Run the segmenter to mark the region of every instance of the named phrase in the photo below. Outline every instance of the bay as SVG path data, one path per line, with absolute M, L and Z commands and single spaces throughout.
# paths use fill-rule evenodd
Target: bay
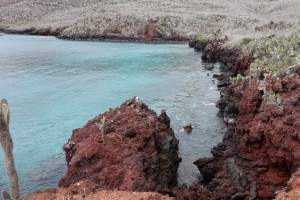
M 219 93 L 212 81 L 211 74 L 219 72 L 220 65 L 216 64 L 206 64 L 201 62 L 200 54 L 193 51 L 187 44 L 106 42 L 76 41 L 67 41 L 59 40 L 53 37 L 10 35 L 3 34 L 0 38 L 0 97 L 8 100 L 11 114 L 10 129 L 14 144 L 15 161 L 20 180 L 21 195 L 51 187 L 56 187 L 59 179 L 66 171 L 66 164 L 62 147 L 71 135 L 73 129 L 81 127 L 89 120 L 111 108 L 115 108 L 128 99 L 137 96 L 158 113 L 164 108 L 171 119 L 171 125 L 179 141 L 179 152 L 183 160 L 178 171 L 178 179 L 180 184 L 197 182 L 200 174 L 192 162 L 201 157 L 210 156 L 210 149 L 221 140 L 222 136 L 219 129 L 223 128 L 223 120 L 214 104 L 219 97 Z M 8 186 L 1 149 L 0 162 L 0 189 L 8 190 Z M 192 123 L 194 127 L 192 134 L 183 133 L 182 126 L 187 122 Z

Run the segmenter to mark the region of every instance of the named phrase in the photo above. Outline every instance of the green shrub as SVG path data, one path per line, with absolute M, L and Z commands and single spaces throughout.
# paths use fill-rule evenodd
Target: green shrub
M 284 72 L 285 72 L 287 68 L 294 64 L 295 61 L 300 58 L 300 47 L 299 43 L 300 39 L 300 31 L 299 31 L 287 37 L 281 36 L 276 36 L 268 38 L 256 39 L 252 41 L 247 45 L 247 50 L 252 51 L 255 59 L 253 63 L 250 64 L 250 73 L 254 78 L 259 79 L 263 76 L 260 75 L 268 75 L 278 77 Z
M 198 35 L 200 36 L 197 36 L 196 40 L 200 41 L 201 42 L 207 41 L 208 40 L 206 36 L 202 35 Z
M 254 60 L 250 65 L 250 76 L 255 79 L 259 81 L 258 89 L 263 92 L 263 100 L 260 108 L 264 110 L 265 104 L 282 105 L 283 101 L 283 97 L 279 93 L 275 93 L 271 90 L 267 90 L 268 79 L 272 77 L 280 78 L 282 74 L 289 71 L 299 64 L 300 58 L 300 30 L 288 36 L 279 36 L 273 35 L 269 37 L 257 39 L 245 38 L 242 40 L 240 44 L 245 45 L 247 50 L 252 53 Z M 233 83 L 238 83 L 238 77 L 234 77 L 230 79 Z M 290 76 L 294 75 L 293 72 Z

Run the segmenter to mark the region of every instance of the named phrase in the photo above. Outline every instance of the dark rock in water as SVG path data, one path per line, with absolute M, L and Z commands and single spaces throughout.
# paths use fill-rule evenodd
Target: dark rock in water
M 79 181 L 88 181 L 97 185 L 97 189 L 104 190 L 111 190 L 148 191 L 154 191 L 173 188 L 177 185 L 177 171 L 179 163 L 181 159 L 178 155 L 178 141 L 175 137 L 173 130 L 170 127 L 170 120 L 164 110 L 159 116 L 144 103 L 136 99 L 132 99 L 125 102 L 119 107 L 115 109 L 111 109 L 103 114 L 89 121 L 84 127 L 74 130 L 72 136 L 66 145 L 71 148 L 65 148 L 68 170 L 66 174 L 59 182 L 59 187 L 67 187 Z M 107 122 L 107 145 L 102 144 L 102 134 L 96 123 L 104 116 Z
M 216 74 L 213 74 L 212 77 L 217 79 L 220 75 Z
M 188 123 L 183 126 L 185 132 L 190 133 L 191 133 L 193 128 L 191 123 Z
M 215 157 L 220 157 L 224 156 L 224 151 L 227 149 L 226 146 L 221 143 L 217 144 L 219 145 L 213 147 L 211 150 L 212 155 Z
M 202 182 L 205 183 L 210 183 L 218 172 L 222 169 L 222 165 L 221 165 L 224 158 L 201 158 L 194 162 L 195 165 L 197 166 L 201 173 L 202 177 Z
M 229 82 L 230 81 L 229 76 L 224 74 L 219 74 L 221 75 L 217 75 L 216 77 L 218 81 Z
M 230 84 L 228 81 L 218 81 L 217 86 L 218 88 L 223 87 L 224 87 Z
M 196 51 L 203 51 L 210 42 L 210 40 L 198 41 L 200 40 L 191 40 L 189 43 L 189 47 L 195 48 L 193 49 Z
M 224 111 L 226 106 L 227 106 L 227 102 L 225 100 L 221 99 L 219 99 L 216 104 L 216 108 L 217 107 L 222 111 Z

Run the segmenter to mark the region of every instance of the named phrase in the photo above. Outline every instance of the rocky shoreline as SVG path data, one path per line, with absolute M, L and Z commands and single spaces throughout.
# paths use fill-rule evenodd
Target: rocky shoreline
M 37 29 L 33 28 L 21 30 L 11 29 L 0 29 L 0 33 L 8 34 L 25 35 L 51 36 L 53 36 L 59 39 L 65 40 L 84 41 L 102 41 L 125 42 L 140 42 L 163 43 L 179 43 L 186 42 L 190 41 L 191 37 L 175 36 L 167 36 L 163 34 L 158 32 L 154 25 L 148 24 L 144 26 L 148 26 L 153 27 L 148 29 L 137 36 L 126 36 L 118 34 L 112 34 L 92 35 L 94 34 L 88 35 L 83 35 L 79 34 L 75 35 L 69 35 L 63 34 L 61 29 L 52 30 L 50 29 Z
M 51 189 L 26 196 L 22 199 L 34 199 L 45 198 L 54 199 L 63 194 L 72 194 L 74 199 L 89 195 L 96 195 L 104 191 L 113 190 L 147 192 L 153 191 L 158 199 L 204 199 L 211 200 L 222 199 L 243 200 L 262 200 L 275 198 L 277 193 L 285 188 L 289 182 L 286 193 L 281 192 L 277 199 L 285 199 L 289 195 L 295 195 L 292 190 L 297 189 L 295 181 L 299 179 L 299 174 L 297 170 L 300 164 L 299 132 L 300 124 L 300 66 L 296 67 L 294 74 L 285 73 L 278 79 L 272 78 L 268 79 L 268 87 L 283 97 L 282 104 L 268 104 L 262 110 L 263 94 L 259 87 L 259 82 L 245 78 L 239 82 L 233 82 L 229 76 L 246 75 L 249 74 L 249 66 L 254 60 L 252 53 L 246 53 L 241 49 L 223 47 L 227 39 L 208 41 L 192 41 L 188 44 L 197 51 L 202 51 L 201 57 L 206 62 L 220 62 L 228 71 L 228 75 L 213 75 L 217 79 L 221 97 L 216 106 L 224 113 L 224 119 L 227 125 L 227 129 L 224 133 L 223 141 L 211 149 L 213 157 L 201 158 L 194 162 L 201 173 L 202 179 L 200 183 L 189 186 L 178 186 L 176 173 L 180 159 L 177 152 L 178 148 L 178 142 L 170 126 L 170 120 L 164 111 L 158 116 L 144 104 L 135 98 L 125 102 L 118 108 L 112 109 L 88 122 L 83 128 L 74 130 L 72 136 L 64 147 L 68 164 L 68 172 L 59 182 L 59 188 Z M 97 124 L 103 116 L 108 119 L 108 140 L 112 141 L 112 146 L 103 145 L 100 130 Z M 82 193 L 84 187 L 86 194 Z M 289 180 L 294 173 L 293 179 Z
M 289 179 L 299 166 L 299 142 L 298 137 L 300 125 L 300 109 L 299 105 L 300 85 L 300 66 L 298 66 L 293 76 L 287 73 L 282 75 L 280 79 L 271 78 L 268 82 L 268 87 L 283 96 L 283 101 L 281 105 L 272 104 L 265 106 L 263 111 L 261 108 L 263 97 L 262 91 L 258 89 L 259 83 L 255 81 L 244 80 L 239 84 L 232 83 L 229 78 L 223 75 L 216 78 L 223 84 L 219 84 L 221 98 L 216 105 L 224 112 L 224 118 L 228 125 L 228 130 L 226 131 L 222 142 L 212 149 L 213 158 L 201 158 L 195 162 L 203 177 L 202 183 L 216 196 L 212 199 L 270 199 L 274 198 L 277 192 L 285 187 Z M 221 42 L 219 41 L 205 44 L 195 41 L 189 44 L 197 50 L 203 50 L 202 59 L 221 62 L 235 76 L 237 73 L 244 74 L 252 60 L 251 54 L 244 55 L 241 50 L 224 48 L 220 45 L 213 45 Z

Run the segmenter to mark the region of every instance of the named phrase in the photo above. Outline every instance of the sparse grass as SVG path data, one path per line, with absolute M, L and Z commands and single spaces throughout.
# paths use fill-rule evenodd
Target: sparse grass
M 0 31 L 3 30 L 1 31 L 5 30 L 8 30 L 10 27 L 11 26 L 1 25 L 0 26 Z
M 220 32 L 220 37 L 227 35 L 229 40 L 241 36 L 246 37 L 243 33 L 247 32 L 247 37 L 250 37 L 251 32 L 256 35 L 263 34 L 264 29 L 260 32 L 254 32 L 254 27 L 269 24 L 270 20 L 276 22 L 281 20 L 285 24 L 292 23 L 293 26 L 286 28 L 279 31 L 290 32 L 298 27 L 298 21 L 300 14 L 297 9 L 300 5 L 300 1 L 296 0 L 282 0 L 272 1 L 272 10 L 257 14 L 257 10 L 264 6 L 265 2 L 248 1 L 247 5 L 242 1 L 220 0 L 204 0 L 200 2 L 193 0 L 180 1 L 178 0 L 164 0 L 166 1 L 154 0 L 145 1 L 139 0 L 114 0 L 110 1 L 92 0 L 61 0 L 57 1 L 45 0 L 0 0 L 0 24 L 4 24 L 8 25 L 13 29 L 24 30 L 33 27 L 37 30 L 52 27 L 54 30 L 59 29 L 64 29 L 63 34 L 78 35 L 84 34 L 97 35 L 101 35 L 106 31 L 114 27 L 119 27 L 124 36 L 134 37 L 138 36 L 137 32 L 149 21 L 154 21 L 159 25 L 166 29 L 169 35 L 183 36 L 191 38 L 197 37 L 197 33 L 204 35 L 211 36 L 215 33 Z M 236 17 L 241 15 L 246 17 Z M 273 31 L 268 29 L 268 32 Z

